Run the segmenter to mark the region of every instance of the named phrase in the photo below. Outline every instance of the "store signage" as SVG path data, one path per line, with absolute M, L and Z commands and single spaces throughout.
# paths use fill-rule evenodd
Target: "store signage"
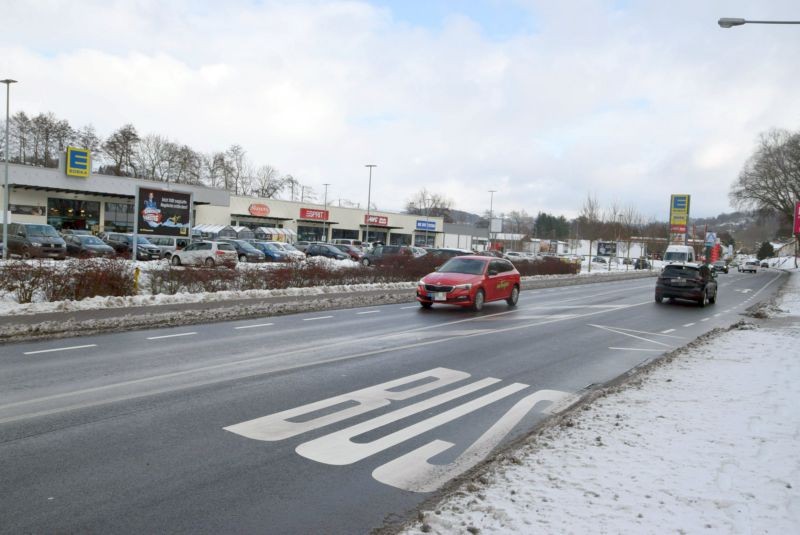
M 416 220 L 416 229 L 424 231 L 436 231 L 436 221 L 420 220 Z
M 138 187 L 138 205 L 136 213 L 138 234 L 148 235 L 189 236 L 191 209 L 191 193 L 164 190 Z
M 249 214 L 259 217 L 265 217 L 269 215 L 270 211 L 269 207 L 267 205 L 259 203 L 254 203 L 249 206 L 248 210 Z
M 365 215 L 365 224 L 369 225 L 384 226 L 388 226 L 388 217 L 384 216 L 370 215 Z
M 796 235 L 800 235 L 800 201 L 796 202 L 795 210 L 794 223 L 794 234 Z
M 328 220 L 329 216 L 329 212 L 326 210 L 300 208 L 300 219 L 317 220 L 324 221 Z
M 690 195 L 684 194 L 671 194 L 670 209 L 670 232 L 684 234 L 687 230 L 690 205 Z
M 84 149 L 73 147 L 67 147 L 66 156 L 66 173 L 68 176 L 83 177 L 88 177 L 90 173 L 90 152 L 88 149 Z
M 597 256 L 616 256 L 617 252 L 617 242 L 598 242 L 597 247 Z

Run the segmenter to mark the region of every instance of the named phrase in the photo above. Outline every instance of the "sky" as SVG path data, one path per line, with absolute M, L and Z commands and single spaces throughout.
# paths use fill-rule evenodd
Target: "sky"
M 240 144 L 255 165 L 269 164 L 313 188 L 321 200 L 327 182 L 329 203 L 344 199 L 366 206 L 369 182 L 367 164 L 375 164 L 369 196 L 378 209 L 399 210 L 423 188 L 451 200 L 454 208 L 483 214 L 491 202 L 495 213 L 518 211 L 576 216 L 588 195 L 596 196 L 602 206 L 635 206 L 645 219 L 667 220 L 670 193 L 692 194 L 691 217 L 706 217 L 733 210 L 727 192 L 762 134 L 771 128 L 798 129 L 800 114 L 798 54 L 800 26 L 751 25 L 722 30 L 715 21 L 722 16 L 757 20 L 800 20 L 800 8 L 795 1 L 572 1 L 504 0 L 244 1 L 0 0 L 0 78 L 13 78 L 11 112 L 51 112 L 78 127 L 91 123 L 103 137 L 129 122 L 142 134 L 159 134 L 207 153 Z

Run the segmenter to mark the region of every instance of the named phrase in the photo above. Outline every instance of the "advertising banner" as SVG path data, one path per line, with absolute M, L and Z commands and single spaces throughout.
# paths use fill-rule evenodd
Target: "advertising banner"
M 492 218 L 490 222 L 490 232 L 493 233 L 501 233 L 502 231 L 502 219 L 498 218 Z
M 794 234 L 796 235 L 800 235 L 800 202 L 799 200 L 796 204 L 795 208 L 794 225 Z
M 138 187 L 138 193 L 139 205 L 136 210 L 137 224 L 137 233 L 142 235 L 190 236 L 189 228 L 191 215 L 191 197 L 190 193 Z
M 617 250 L 617 246 L 616 242 L 598 242 L 597 247 L 597 256 L 616 256 Z
M 427 231 L 436 231 L 436 221 L 416 220 L 416 230 Z
M 686 194 L 674 194 L 671 196 L 670 207 L 670 233 L 686 233 L 690 207 L 690 195 Z
M 329 212 L 326 210 L 314 209 L 300 208 L 300 218 L 303 219 L 312 220 L 327 221 L 329 217 Z
M 388 226 L 388 217 L 384 216 L 369 215 L 365 215 L 365 224 L 379 226 Z

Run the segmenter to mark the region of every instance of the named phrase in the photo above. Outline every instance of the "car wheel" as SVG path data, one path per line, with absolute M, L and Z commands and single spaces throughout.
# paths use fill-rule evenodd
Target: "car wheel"
M 698 302 L 699 307 L 704 307 L 708 305 L 709 301 L 708 295 L 707 291 L 704 291 L 701 298 Z
M 175 266 L 179 266 L 181 265 L 181 261 L 179 257 L 174 255 L 170 260 L 171 264 Z
M 717 293 L 716 289 L 715 291 L 711 297 L 709 299 L 709 303 L 712 304 L 716 303 Z
M 245 263 L 247 262 L 247 258 L 246 255 L 240 255 L 239 258 L 239 262 Z M 212 262 L 213 264 L 213 259 Z
M 432 302 L 424 302 L 420 301 L 420 306 L 424 309 L 431 309 L 433 304 Z
M 365 267 L 370 265 L 370 260 L 367 258 L 363 258 L 361 261 L 362 265 L 365 266 Z
M 24 259 L 31 259 L 32 255 L 29 248 L 28 247 L 24 247 L 21 252 L 21 257 Z
M 209 267 L 213 267 L 215 264 L 214 259 L 209 257 L 205 259 L 204 264 Z
M 519 287 L 516 285 L 514 285 L 511 292 L 510 296 L 506 300 L 508 305 L 514 307 L 512 306 L 516 306 L 519 298 Z
M 165 253 L 164 257 L 163 258 L 167 260 L 169 260 L 173 257 L 172 256 L 170 253 Z
M 663 297 L 659 295 L 655 295 L 655 302 L 660 304 L 661 303 L 663 302 Z
M 482 310 L 485 300 L 485 294 L 482 289 L 478 289 L 475 295 L 473 303 L 472 308 L 475 312 Z

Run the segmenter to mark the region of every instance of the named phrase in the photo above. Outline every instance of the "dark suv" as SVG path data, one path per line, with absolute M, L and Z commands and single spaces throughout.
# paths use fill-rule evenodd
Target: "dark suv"
M 342 251 L 335 246 L 330 244 L 320 243 L 310 243 L 305 250 L 307 257 L 322 256 L 338 260 L 344 260 L 350 258 L 348 254 Z
M 10 223 L 8 229 L 8 253 L 19 255 L 23 258 L 47 258 L 64 259 L 66 255 L 66 243 L 51 225 L 44 224 Z
M 706 265 L 699 266 L 690 264 L 668 264 L 662 271 L 657 280 L 655 291 L 655 301 L 660 304 L 664 298 L 673 298 L 691 300 L 695 301 L 702 307 L 716 302 L 717 294 L 717 283 L 711 269 Z
M 253 263 L 264 262 L 266 258 L 265 253 L 255 247 L 247 241 L 239 239 L 232 239 L 222 238 L 217 241 L 231 244 L 237 252 L 239 262 L 245 263 L 248 262 Z
M 110 232 L 108 233 L 101 233 L 99 236 L 105 243 L 113 248 L 117 255 L 130 257 L 132 253 L 133 234 Z M 143 236 L 138 236 L 137 243 L 137 260 L 152 260 L 159 259 L 161 254 L 160 248 L 152 244 Z
M 414 254 L 410 247 L 397 245 L 380 245 L 375 247 L 372 251 L 364 255 L 361 260 L 361 263 L 366 266 L 373 265 L 383 265 L 391 263 L 397 264 L 406 262 L 414 258 Z

